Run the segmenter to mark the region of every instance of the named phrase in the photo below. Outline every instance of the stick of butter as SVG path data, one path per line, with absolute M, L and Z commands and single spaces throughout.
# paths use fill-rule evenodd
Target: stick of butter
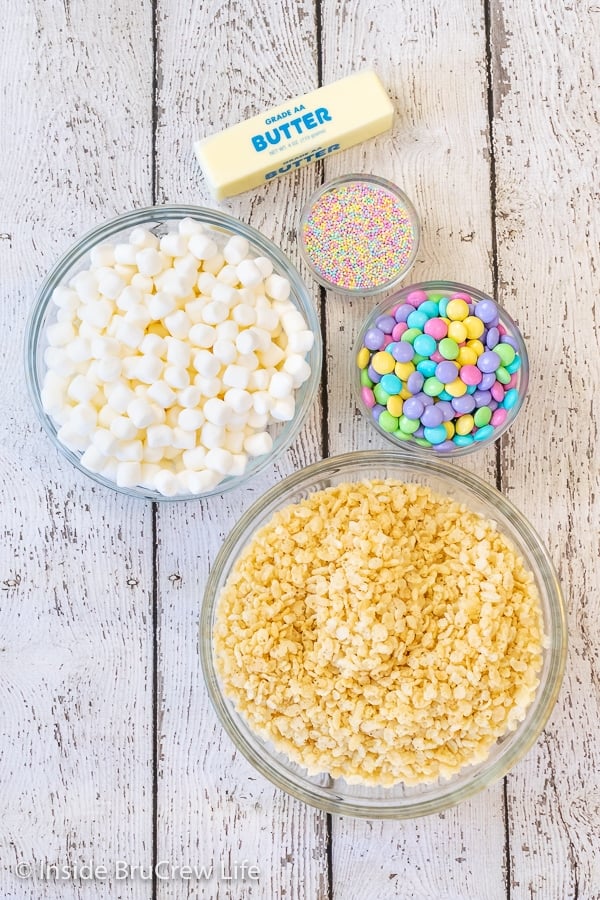
M 363 71 L 288 101 L 254 117 L 195 143 L 194 150 L 215 199 L 221 199 L 256 187 L 281 175 L 375 136 L 392 126 L 393 106 L 377 75 L 372 71 Z

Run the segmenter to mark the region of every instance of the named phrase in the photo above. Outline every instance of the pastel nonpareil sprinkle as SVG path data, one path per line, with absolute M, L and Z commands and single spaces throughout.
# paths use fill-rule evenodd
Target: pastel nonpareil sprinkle
M 414 214 L 398 196 L 379 184 L 358 180 L 332 186 L 318 197 L 308 212 L 302 230 L 304 250 L 317 275 L 330 284 L 343 290 L 369 291 L 389 284 L 401 276 L 411 263 L 417 238 Z

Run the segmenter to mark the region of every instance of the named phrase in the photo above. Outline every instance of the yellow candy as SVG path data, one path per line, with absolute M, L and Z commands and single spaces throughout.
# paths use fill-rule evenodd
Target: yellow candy
M 467 331 L 467 339 L 478 339 L 483 334 L 484 328 L 484 322 L 475 316 L 468 316 L 463 323 Z
M 460 347 L 458 356 L 456 361 L 460 366 L 467 365 L 475 365 L 478 357 L 474 349 L 468 346 Z
M 459 417 L 456 422 L 456 433 L 462 436 L 470 434 L 474 426 L 474 417 L 470 414 L 466 414 Z
M 467 389 L 467 385 L 458 378 L 453 381 L 445 385 L 445 390 L 453 397 L 458 397 L 462 396 L 466 393 Z
M 447 421 L 442 423 L 446 431 L 447 439 L 452 439 L 455 433 L 455 429 L 452 422 Z
M 387 408 L 390 414 L 395 417 L 399 418 L 402 414 L 403 406 L 403 399 L 398 395 L 390 396 L 387 402 Z
M 392 355 L 384 351 L 380 351 L 375 353 L 371 361 L 374 370 L 381 375 L 393 373 L 395 365 L 397 365 Z
M 369 364 L 370 357 L 370 353 L 367 347 L 363 347 L 357 354 L 357 366 L 361 369 L 365 369 Z
M 412 396 L 414 396 L 412 394 L 407 387 L 404 387 L 400 392 L 398 396 L 403 400 L 403 401 L 408 399 Z
M 481 341 L 476 339 L 474 340 L 469 340 L 466 345 L 469 347 L 479 356 L 483 353 L 485 348 Z
M 469 314 L 469 306 L 464 300 L 457 298 L 449 302 L 446 309 L 446 314 L 448 318 L 454 321 L 463 321 Z
M 399 378 L 403 381 L 407 381 L 409 377 L 412 373 L 416 371 L 415 365 L 411 362 L 396 362 L 394 371 L 398 378 Z
M 457 321 L 452 321 L 448 328 L 448 337 L 450 337 L 460 344 L 467 339 L 467 330 L 463 322 Z

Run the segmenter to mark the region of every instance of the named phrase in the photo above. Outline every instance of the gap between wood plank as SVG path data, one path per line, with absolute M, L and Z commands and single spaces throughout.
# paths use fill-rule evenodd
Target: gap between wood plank
M 152 845 L 151 849 L 152 863 L 152 899 L 157 900 L 158 892 L 158 882 L 156 869 L 158 860 L 158 745 L 159 738 L 158 725 L 158 548 L 158 504 L 153 500 L 151 517 L 152 561 Z M 151 203 L 156 206 L 158 193 L 158 176 L 156 154 L 158 111 L 157 106 L 158 84 L 158 31 L 157 0 L 151 0 L 152 89 L 151 124 Z
M 487 88 L 487 104 L 489 143 L 490 201 L 491 222 L 492 266 L 492 296 L 498 301 L 499 275 L 498 251 L 496 222 L 497 204 L 497 195 L 494 138 L 494 83 L 493 79 L 494 71 L 492 59 L 492 37 L 491 4 L 494 0 L 484 0 L 483 5 L 485 38 Z M 507 776 L 503 776 L 503 783 L 504 854 L 505 858 L 506 888 L 506 900 L 511 900 L 511 870 L 510 837 Z M 501 445 L 501 441 L 497 441 L 495 447 L 495 480 L 497 490 L 502 491 Z

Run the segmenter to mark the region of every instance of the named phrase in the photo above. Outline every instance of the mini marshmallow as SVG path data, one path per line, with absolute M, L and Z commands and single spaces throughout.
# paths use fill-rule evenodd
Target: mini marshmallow
M 216 326 L 216 334 L 218 340 L 226 340 L 234 342 L 239 334 L 239 328 L 237 323 L 231 319 L 227 319 Z
M 116 459 L 120 461 L 135 461 L 140 462 L 143 458 L 143 443 L 139 440 L 133 440 L 131 441 L 123 441 L 118 447 L 115 454 Z
M 229 308 L 237 304 L 240 292 L 235 288 L 228 284 L 217 280 L 214 285 L 211 294 L 213 301 L 225 304 Z
M 287 349 L 289 354 L 295 353 L 304 354 L 310 351 L 314 344 L 314 335 L 312 331 L 308 330 L 301 330 L 290 335 L 288 340 Z
M 271 379 L 268 390 L 272 397 L 279 399 L 283 399 L 290 396 L 293 391 L 293 380 L 292 376 L 285 372 L 275 372 Z
M 236 416 L 240 416 L 249 411 L 253 404 L 253 396 L 245 390 L 237 388 L 230 388 L 224 395 L 224 402 Z
M 119 356 L 121 351 L 119 343 L 116 339 L 102 336 L 94 339 L 90 342 L 91 357 L 97 359 Z
M 229 475 L 232 477 L 239 477 L 244 474 L 247 466 L 248 458 L 247 454 L 243 453 L 235 452 L 232 455 L 232 463 Z
M 107 403 L 99 410 L 98 417 L 98 425 L 108 429 L 110 425 L 119 414 Z
M 186 217 L 179 221 L 178 228 L 179 233 L 186 236 L 190 236 L 203 233 L 205 231 L 205 227 L 203 223 L 197 221 L 190 217 Z
M 198 278 L 198 270 L 200 263 L 193 255 L 186 253 L 185 255 L 174 260 L 174 268 L 178 275 L 188 283 L 191 291 L 195 284 Z
M 242 453 L 245 437 L 244 431 L 240 430 L 232 431 L 227 428 L 225 435 L 224 444 L 224 448 L 234 454 Z
M 44 353 L 44 361 L 47 367 L 59 375 L 66 378 L 76 372 L 76 364 L 67 354 L 66 350 L 61 347 L 47 347 Z
M 97 427 L 97 412 L 90 404 L 84 403 L 79 403 L 71 411 L 68 418 L 68 425 L 78 434 L 84 436 L 91 436 Z
M 204 405 L 203 411 L 207 421 L 218 426 L 223 426 L 227 425 L 231 417 L 231 410 L 222 399 L 212 398 L 206 401 Z
M 92 248 L 90 252 L 90 259 L 92 267 L 111 267 L 115 262 L 115 247 L 110 244 L 99 244 Z
M 206 470 L 195 472 L 182 472 L 177 476 L 181 481 L 182 484 L 186 485 L 191 493 L 196 494 L 203 493 L 212 489 L 218 485 L 222 479 L 222 476 L 212 470 L 204 469 Z
M 248 390 L 253 391 L 266 391 L 268 387 L 272 373 L 271 373 L 266 369 L 261 368 L 250 372 L 248 386 Z
M 236 339 L 235 344 L 237 349 L 240 354 L 250 353 L 258 348 L 258 339 L 256 335 L 252 330 L 248 329 L 241 332 Z
M 178 427 L 189 432 L 193 432 L 202 427 L 205 421 L 204 413 L 199 409 L 185 408 L 179 413 L 178 420 Z
M 125 312 L 124 321 L 127 323 L 135 325 L 145 330 L 148 325 L 152 323 L 153 317 L 143 302 L 132 306 Z
M 147 309 L 153 319 L 158 320 L 170 315 L 176 308 L 176 302 L 174 297 L 164 291 L 160 291 L 149 297 L 147 303 Z
M 237 266 L 236 271 L 239 282 L 245 287 L 256 287 L 262 282 L 263 278 L 262 272 L 253 260 L 245 259 Z
M 159 447 L 153 447 L 155 448 L 148 447 L 147 442 L 143 446 L 143 456 L 144 462 L 147 462 L 151 464 L 160 462 L 163 458 L 163 448 Z
M 158 380 L 149 387 L 146 395 L 159 406 L 164 409 L 173 405 L 176 401 L 176 394 L 168 384 L 162 380 Z
M 294 383 L 294 388 L 297 388 L 305 382 L 310 376 L 311 372 L 311 368 L 302 355 L 298 354 L 290 354 L 286 359 L 282 367 L 283 371 L 291 375 Z
M 67 390 L 67 394 L 71 399 L 81 403 L 88 402 L 95 394 L 97 390 L 97 385 L 89 380 L 83 374 L 78 374 L 71 381 Z
M 189 386 L 190 382 L 190 377 L 186 368 L 179 366 L 172 365 L 165 368 L 163 377 L 167 384 L 176 389 L 183 389 Z
M 249 436 L 245 438 L 243 446 L 247 454 L 251 457 L 256 457 L 271 452 L 273 444 L 272 436 L 268 432 L 264 431 Z
M 204 306 L 203 313 L 203 318 L 204 322 L 210 325 L 215 325 L 227 319 L 229 310 L 226 303 L 214 300 L 209 302 Z
M 198 374 L 194 379 L 194 385 L 200 388 L 203 397 L 208 398 L 216 397 L 222 391 L 222 382 L 220 378 L 214 377 L 204 377 Z
M 139 482 L 140 485 L 150 489 L 154 489 L 155 479 L 161 470 L 161 467 L 155 463 L 144 461 L 141 465 L 141 476 Z M 158 458 L 162 460 L 162 455 Z
M 68 448 L 72 450 L 84 450 L 87 445 L 88 437 L 81 435 L 74 430 L 68 422 L 58 428 L 57 435 L 58 440 Z
M 218 340 L 214 342 L 213 350 L 214 356 L 224 365 L 228 365 L 234 362 L 238 356 L 238 352 L 235 345 L 232 341 L 224 340 Z
M 110 430 L 115 437 L 120 441 L 124 441 L 131 440 L 136 437 L 138 430 L 132 421 L 126 415 L 119 415 L 110 423 Z
M 180 406 L 186 408 L 196 408 L 200 403 L 202 395 L 200 388 L 194 385 L 190 385 L 190 386 L 180 391 L 177 396 L 177 401 Z
M 153 406 L 146 400 L 139 397 L 130 402 L 127 408 L 127 414 L 137 429 L 144 429 L 155 422 L 155 414 Z
M 247 369 L 251 372 L 258 368 L 259 364 L 257 355 L 253 352 L 242 354 L 238 355 L 237 363 Z
M 295 309 L 291 309 L 282 314 L 281 319 L 283 327 L 288 337 L 293 333 L 305 331 L 307 327 L 305 319 L 299 311 Z
M 116 385 L 108 397 L 108 404 L 119 414 L 125 413 L 129 404 L 135 397 L 134 392 L 121 382 Z
M 142 227 L 138 227 L 133 229 L 129 237 L 129 243 L 131 244 L 140 250 L 147 248 L 157 249 L 159 246 L 159 239 L 148 230 Z
M 248 330 L 253 336 L 257 345 L 257 350 L 262 351 L 268 350 L 272 343 L 271 333 L 262 328 L 254 326 Z
M 164 318 L 164 323 L 172 336 L 182 340 L 187 339 L 192 327 L 192 323 L 189 318 L 183 310 L 177 310 Z
M 272 343 L 267 349 L 259 352 L 259 358 L 261 365 L 265 368 L 275 368 L 285 357 L 285 353 L 280 347 Z
M 236 269 L 233 265 L 224 265 L 216 275 L 217 281 L 232 287 L 238 285 L 239 281 Z M 214 295 L 214 289 L 213 291 L 213 297 Z
M 266 390 L 255 391 L 251 396 L 253 401 L 253 408 L 256 413 L 262 416 L 269 414 L 273 401 L 273 396 Z
M 246 422 L 251 429 L 261 431 L 265 429 L 269 423 L 269 414 L 261 414 L 251 409 L 247 415 Z
M 210 422 L 205 422 L 200 433 L 200 439 L 201 443 L 205 448 L 210 449 L 217 448 L 223 445 L 225 431 L 224 427 L 216 425 Z
M 205 348 L 213 347 L 216 337 L 216 333 L 213 326 L 205 324 L 197 324 L 190 328 L 188 337 L 192 344 L 198 347 Z
M 199 276 L 196 283 L 197 287 L 201 294 L 208 296 L 211 296 L 213 290 L 217 284 L 217 281 L 214 275 L 206 271 L 202 271 Z
M 243 389 L 247 388 L 249 383 L 250 373 L 248 369 L 242 366 L 231 364 L 228 365 L 223 374 L 222 379 L 223 384 L 228 387 Z
M 177 478 L 175 474 L 165 469 L 163 469 L 154 477 L 154 488 L 157 492 L 167 496 L 174 496 L 178 493 L 179 485 Z
M 263 278 L 269 277 L 273 272 L 273 266 L 272 262 L 268 258 L 263 256 L 258 256 L 254 261 L 255 265 L 258 267 L 262 274 Z
M 284 398 L 278 399 L 272 404 L 270 413 L 272 418 L 276 421 L 290 421 L 293 419 L 295 411 L 295 402 L 294 397 L 290 395 Z
M 136 263 L 141 274 L 154 277 L 163 271 L 167 262 L 167 258 L 157 250 L 151 247 L 147 247 L 139 251 L 136 255 Z
M 106 428 L 101 427 L 96 429 L 92 437 L 92 445 L 102 454 L 106 457 L 113 456 L 118 446 L 118 439 L 113 432 Z
M 101 330 L 107 327 L 113 317 L 114 311 L 114 305 L 111 300 L 101 298 L 93 303 L 81 308 L 79 315 L 80 319 L 93 327 Z
M 228 474 L 230 472 L 232 465 L 232 454 L 227 450 L 223 448 L 214 448 L 209 450 L 206 456 L 206 466 L 210 469 L 224 475 Z
M 167 346 L 167 353 L 166 358 L 169 363 L 186 368 L 190 365 L 191 352 L 191 348 L 189 344 L 176 338 L 169 337 L 165 339 Z
M 96 369 L 95 369 L 97 377 L 100 382 L 115 382 L 120 378 L 122 370 L 122 361 L 117 357 L 112 357 L 108 356 L 97 361 Z
M 204 468 L 207 452 L 205 448 L 198 446 L 186 451 L 182 455 L 182 460 L 186 469 L 191 470 L 198 470 Z
M 96 273 L 89 271 L 84 271 L 77 274 L 72 281 L 73 287 L 77 294 L 80 301 L 87 304 L 94 302 L 99 298 L 100 294 L 98 279 Z M 109 274 L 112 270 L 108 270 Z
M 254 308 L 247 304 L 238 304 L 233 310 L 232 313 L 233 320 L 239 325 L 245 327 L 251 326 L 255 324 L 257 320 L 257 314 Z
M 188 248 L 188 242 L 184 236 L 180 233 L 172 232 L 164 235 L 160 240 L 160 250 L 171 257 L 183 257 L 186 255 Z
M 173 295 L 178 300 L 188 297 L 192 290 L 196 278 L 195 274 L 185 277 L 180 273 L 173 269 L 169 269 L 160 274 L 155 280 L 155 284 L 160 290 Z
M 75 338 L 75 332 L 72 325 L 66 322 L 61 322 L 50 325 L 47 330 L 46 335 L 49 345 L 53 347 L 64 347 Z
M 223 255 L 218 252 L 211 257 L 204 260 L 203 265 L 204 271 L 216 276 L 223 266 L 225 261 Z
M 124 360 L 124 370 L 128 373 L 128 377 L 135 379 L 149 385 L 153 385 L 160 377 L 163 372 L 164 364 L 162 360 L 154 355 L 144 355 L 134 358 L 128 370 L 125 367 L 128 360 Z M 168 380 L 166 376 L 167 369 L 165 369 L 165 380 Z
M 203 312 L 207 302 L 206 298 L 197 298 L 186 303 L 184 309 L 193 326 L 203 322 Z
M 117 329 L 115 335 L 116 339 L 122 344 L 133 349 L 137 349 L 144 339 L 145 333 L 143 328 L 130 322 L 122 320 Z
M 80 463 L 90 471 L 98 473 L 102 471 L 106 462 L 105 456 L 98 451 L 96 447 L 89 445 L 80 458 Z
M 128 242 L 126 243 L 122 242 L 115 245 L 113 249 L 113 260 L 118 264 L 129 266 L 136 266 L 136 257 L 138 250 L 134 245 Z M 111 263 L 106 264 L 111 266 Z
M 164 448 L 172 445 L 172 429 L 166 425 L 162 424 L 160 425 L 152 425 L 147 429 L 146 436 L 146 442 L 149 448 L 163 447 Z
M 176 425 L 172 430 L 173 437 L 172 438 L 172 446 L 178 449 L 185 450 L 194 449 L 196 442 L 195 435 L 193 432 L 183 429 Z
M 287 300 L 290 294 L 291 286 L 289 280 L 274 273 L 265 278 L 264 283 L 266 294 L 274 300 L 282 301 Z
M 209 260 L 217 255 L 218 251 L 217 244 L 205 233 L 199 233 L 191 236 L 188 245 L 189 252 L 197 259 L 205 261 Z
M 149 294 L 153 291 L 154 283 L 151 277 L 144 275 L 138 272 L 132 276 L 130 285 L 141 291 L 143 295 Z
M 161 357 L 165 356 L 167 352 L 167 341 L 155 334 L 146 334 L 139 348 L 142 353 L 145 354 Z
M 64 285 L 59 285 L 53 290 L 52 297 L 52 302 L 60 309 L 66 308 L 71 309 L 77 309 L 80 304 L 80 299 L 75 291 Z
M 207 350 L 199 350 L 194 354 L 193 361 L 193 365 L 197 372 L 201 375 L 208 378 L 216 376 L 220 370 L 221 366 L 219 359 Z
M 256 314 L 256 325 L 270 334 L 273 334 L 276 330 L 280 322 L 279 315 L 274 309 L 269 307 L 267 308 L 258 308 Z
M 240 235 L 233 235 L 227 242 L 223 250 L 223 254 L 226 261 L 232 265 L 237 265 L 243 261 L 248 255 L 250 248 L 248 240 Z
M 115 300 L 119 296 L 126 286 L 124 281 L 114 270 L 99 279 L 98 288 L 101 294 L 105 297 L 111 300 Z

